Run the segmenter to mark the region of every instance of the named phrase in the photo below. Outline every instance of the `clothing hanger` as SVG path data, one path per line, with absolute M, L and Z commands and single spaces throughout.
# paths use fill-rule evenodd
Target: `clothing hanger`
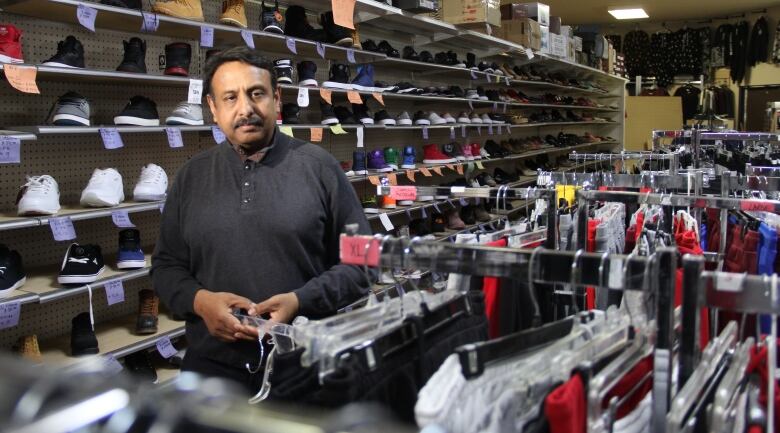
M 712 433 L 730 433 L 733 429 L 732 409 L 738 402 L 740 394 L 747 384 L 747 379 L 745 372 L 750 359 L 750 354 L 755 344 L 755 340 L 751 336 L 736 348 L 729 368 L 718 386 L 713 403 L 711 414 L 711 420 L 710 424 Z

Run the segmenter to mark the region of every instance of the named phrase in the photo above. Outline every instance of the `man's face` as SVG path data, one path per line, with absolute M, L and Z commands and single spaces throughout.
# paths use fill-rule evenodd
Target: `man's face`
M 280 96 L 277 89 L 271 88 L 271 77 L 269 71 L 241 62 L 233 61 L 222 64 L 215 72 L 212 79 L 210 93 L 206 98 L 215 121 L 231 143 L 249 149 L 256 149 L 270 145 L 276 122 Z

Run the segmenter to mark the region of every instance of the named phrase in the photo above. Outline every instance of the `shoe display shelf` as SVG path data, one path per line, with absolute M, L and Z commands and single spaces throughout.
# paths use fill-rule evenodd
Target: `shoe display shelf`
M 156 210 L 160 211 L 165 201 L 145 202 L 141 202 L 125 201 L 117 206 L 110 208 L 86 208 L 78 206 L 73 206 L 63 205 L 61 209 L 57 214 L 50 216 L 16 216 L 15 213 L 0 213 L 0 231 L 10 230 L 42 226 L 48 226 L 50 218 L 67 216 L 73 221 L 110 217 L 117 211 L 122 211 L 130 213 L 142 212 Z

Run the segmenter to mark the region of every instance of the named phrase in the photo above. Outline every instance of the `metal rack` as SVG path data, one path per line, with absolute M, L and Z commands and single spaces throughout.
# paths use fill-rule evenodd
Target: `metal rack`
M 610 163 L 613 161 L 640 160 L 659 161 L 670 161 L 669 166 L 669 170 L 671 174 L 676 174 L 679 163 L 679 156 L 675 153 L 634 152 L 626 152 L 624 151 L 619 154 L 610 154 L 598 153 L 592 154 L 572 152 L 568 159 L 577 161 L 582 160 L 587 160 L 610 161 Z

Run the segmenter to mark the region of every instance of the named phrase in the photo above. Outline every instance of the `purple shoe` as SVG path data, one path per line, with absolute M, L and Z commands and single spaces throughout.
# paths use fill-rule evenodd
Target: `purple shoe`
M 391 172 L 394 170 L 388 165 L 387 165 L 384 159 L 383 152 L 380 150 L 376 150 L 370 152 L 368 156 L 368 163 L 367 165 L 368 171 L 373 172 L 383 173 L 387 172 Z

